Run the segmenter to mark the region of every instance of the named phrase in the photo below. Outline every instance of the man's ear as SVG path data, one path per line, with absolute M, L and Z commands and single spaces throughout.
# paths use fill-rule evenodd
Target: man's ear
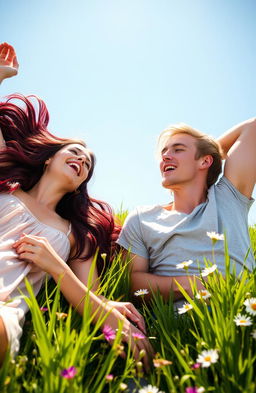
M 213 157 L 211 155 L 207 155 L 205 156 L 200 158 L 201 162 L 200 165 L 202 170 L 203 169 L 207 169 L 212 165 L 213 161 Z

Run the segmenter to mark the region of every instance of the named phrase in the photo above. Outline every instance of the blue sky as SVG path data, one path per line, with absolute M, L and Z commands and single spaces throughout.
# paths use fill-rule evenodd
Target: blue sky
M 252 0 L 241 1 L 175 0 L 75 0 L 71 1 L 61 0 L 0 0 L 1 25 L 0 32 L 1 42 L 6 41 L 15 46 L 20 64 L 20 76 L 4 82 L 1 87 L 1 96 L 17 91 L 26 94 L 35 93 L 46 101 L 50 114 L 50 130 L 60 136 L 83 138 L 98 157 L 95 173 L 89 190 L 94 197 L 108 201 L 116 210 L 122 203 L 124 208 L 131 209 L 138 205 L 167 203 L 170 199 L 169 193 L 161 187 L 161 181 L 155 154 L 157 135 L 169 124 L 181 121 L 216 137 L 234 124 L 256 115 L 256 29 L 255 24 L 256 2 Z M 250 223 L 256 223 L 256 205 L 250 212 Z

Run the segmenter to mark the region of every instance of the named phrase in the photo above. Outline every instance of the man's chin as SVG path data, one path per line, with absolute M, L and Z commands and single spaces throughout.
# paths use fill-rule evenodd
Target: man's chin
M 173 183 L 169 181 L 165 180 L 162 180 L 162 187 L 168 189 L 170 189 L 171 190 L 173 186 Z

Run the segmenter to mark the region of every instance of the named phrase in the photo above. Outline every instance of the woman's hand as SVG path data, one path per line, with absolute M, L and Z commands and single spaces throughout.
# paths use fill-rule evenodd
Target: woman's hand
M 66 263 L 59 256 L 52 247 L 46 238 L 37 236 L 29 235 L 24 234 L 20 239 L 13 244 L 13 249 L 14 247 L 20 259 L 24 260 L 28 262 L 33 263 L 44 271 L 52 275 L 57 275 L 59 276 L 65 272 Z
M 18 73 L 18 70 L 19 66 L 14 48 L 10 45 L 6 43 L 2 43 L 4 44 L 0 44 L 0 83 L 5 79 L 14 76 Z
M 110 307 L 115 309 L 118 311 L 128 319 L 134 324 L 145 334 L 146 334 L 146 328 L 144 319 L 132 303 L 128 302 L 108 301 L 107 303 Z
M 105 321 L 105 325 L 108 325 L 115 331 L 118 327 L 120 320 L 123 321 L 122 333 L 123 333 L 122 337 L 122 341 L 130 344 L 132 351 L 134 357 L 136 361 L 142 361 L 144 367 L 147 372 L 149 371 L 150 367 L 151 360 L 154 354 L 153 348 L 145 335 L 124 317 L 122 317 L 118 311 L 113 308 L 111 312 Z M 125 356 L 124 350 L 120 355 L 123 357 Z M 143 357 L 141 351 L 144 351 Z
M 33 263 L 44 271 L 53 276 L 56 282 L 61 276 L 61 291 L 66 298 L 73 306 L 78 308 L 78 311 L 82 313 L 84 309 L 82 300 L 85 294 L 88 289 L 84 285 L 74 274 L 64 261 L 59 257 L 46 238 L 25 234 L 19 239 L 13 245 L 20 259 Z M 94 310 L 98 307 L 103 307 L 104 311 L 110 314 L 106 318 L 105 324 L 109 325 L 114 331 L 118 328 L 120 321 L 123 321 L 123 334 L 122 341 L 130 343 L 135 359 L 142 361 L 146 370 L 149 370 L 150 359 L 153 354 L 153 350 L 149 342 L 142 332 L 133 325 L 125 316 L 125 315 L 139 325 L 144 326 L 144 321 L 136 309 L 131 303 L 127 303 L 104 301 L 90 291 L 90 297 Z M 144 356 L 141 360 L 141 350 L 146 351 Z M 74 288 L 70 292 L 70 286 Z

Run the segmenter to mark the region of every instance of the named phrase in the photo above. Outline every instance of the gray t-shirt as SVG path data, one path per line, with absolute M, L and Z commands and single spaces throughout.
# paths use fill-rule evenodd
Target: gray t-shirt
M 163 206 L 140 207 L 131 212 L 127 217 L 117 243 L 133 253 L 149 260 L 149 272 L 159 275 L 167 276 L 188 275 L 184 269 L 177 270 L 176 265 L 184 261 L 193 260 L 193 264 L 189 266 L 189 274 L 198 274 L 198 262 L 201 269 L 205 267 L 204 258 L 216 263 L 220 272 L 225 273 L 224 242 L 218 240 L 214 247 L 214 258 L 212 252 L 212 242 L 206 233 L 213 231 L 220 234 L 225 233 L 226 235 L 231 263 L 235 262 L 237 275 L 245 265 L 251 270 L 255 265 L 254 257 L 250 248 L 250 242 L 248 231 L 248 212 L 254 200 L 246 197 L 237 190 L 228 179 L 223 176 L 217 183 L 209 188 L 206 202 L 199 205 L 189 214 L 166 210 Z M 245 262 L 245 257 L 250 249 L 249 253 Z

